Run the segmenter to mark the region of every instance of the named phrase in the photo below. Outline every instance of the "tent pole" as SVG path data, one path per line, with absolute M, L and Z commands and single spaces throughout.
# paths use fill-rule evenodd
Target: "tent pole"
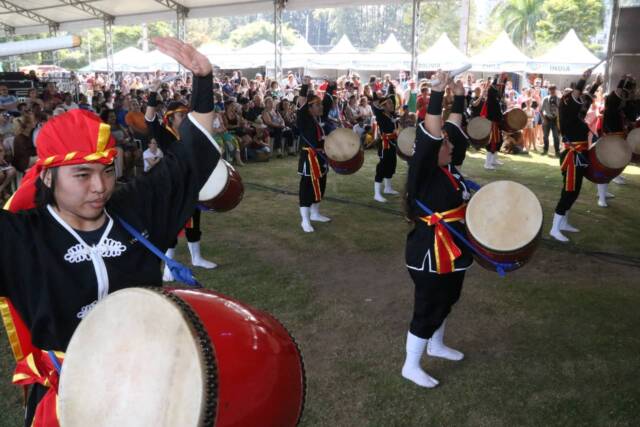
M 179 40 L 185 42 L 186 40 L 186 21 L 187 15 L 189 10 L 185 7 L 177 4 L 176 9 L 176 35 Z M 181 64 L 178 63 L 178 73 L 182 76 L 185 72 L 185 71 Z
M 459 48 L 466 56 L 468 52 L 468 33 L 469 29 L 470 9 L 470 0 L 462 0 L 461 5 L 461 22 L 459 34 Z
M 613 61 L 615 53 L 615 47 L 617 35 L 617 29 L 619 24 L 620 10 L 619 0 L 613 0 L 612 5 L 612 12 L 609 33 L 608 37 L 607 60 L 605 68 L 604 85 L 605 83 L 605 93 L 609 93 L 612 87 L 611 82 L 613 67 Z
M 274 53 L 274 78 L 279 84 L 282 79 L 282 13 L 284 9 L 286 0 L 274 0 L 274 44 L 275 48 Z
M 421 0 L 413 0 L 412 11 L 412 26 L 411 55 L 411 78 L 417 82 L 418 76 L 418 44 L 419 30 L 420 8 L 420 4 Z
M 103 25 L 105 41 L 106 61 L 108 78 L 110 84 L 115 82 L 114 64 L 113 55 L 113 46 L 112 33 L 113 17 L 106 17 L 103 21 Z

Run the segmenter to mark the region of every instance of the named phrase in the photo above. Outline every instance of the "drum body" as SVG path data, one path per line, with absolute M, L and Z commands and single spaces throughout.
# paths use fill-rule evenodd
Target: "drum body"
M 528 118 L 526 113 L 522 109 L 518 108 L 513 108 L 503 113 L 503 118 L 501 124 L 501 129 L 507 132 L 513 133 L 521 130 L 525 128 L 527 124 Z
M 244 187 L 240 176 L 233 166 L 221 158 L 213 172 L 199 193 L 199 204 L 210 210 L 220 212 L 228 211 L 234 208 L 239 204 L 243 197 L 244 191 Z
M 640 163 L 640 128 L 635 128 L 627 135 L 627 141 L 631 149 L 632 153 L 632 162 L 636 163 Z
M 126 114 L 125 119 L 125 123 L 133 128 L 137 132 L 144 135 L 148 135 L 148 129 L 145 118 L 144 113 L 140 112 L 131 111 Z
M 485 146 L 488 144 L 491 132 L 491 128 L 492 124 L 491 121 L 484 117 L 476 116 L 469 121 L 467 125 L 467 133 L 472 143 L 476 148 L 480 148 Z
M 402 130 L 398 136 L 397 143 L 398 145 L 397 156 L 404 160 L 407 161 L 413 156 L 416 137 L 416 127 L 407 127 Z
M 538 245 L 541 236 L 543 223 L 543 213 L 541 204 L 533 192 L 523 185 L 512 181 L 495 181 L 484 186 L 474 194 L 467 206 L 465 222 L 469 239 L 476 249 L 487 257 L 496 262 L 514 264 L 510 271 L 522 267 L 532 257 Z M 481 257 L 474 253 L 474 257 L 479 264 L 490 270 L 495 271 L 494 267 Z
M 112 427 L 155 426 L 159 427 L 242 426 L 295 426 L 301 417 L 304 402 L 305 383 L 302 359 L 297 346 L 285 328 L 272 316 L 212 291 L 200 289 L 129 288 L 115 292 L 99 303 L 77 328 L 68 347 L 60 379 L 58 411 L 62 427 L 86 426 L 89 419 L 93 427 Z
M 364 152 L 361 147 L 359 137 L 353 130 L 345 128 L 338 128 L 331 132 L 325 139 L 324 144 L 324 148 L 329 164 L 336 173 L 346 175 L 352 174 L 358 171 L 362 166 L 364 162 Z
M 585 174 L 586 178 L 595 183 L 607 183 L 620 174 L 629 163 L 632 157 L 632 153 L 631 148 L 625 139 L 618 135 L 607 135 L 602 137 L 590 148 L 588 153 L 589 159 L 589 165 Z

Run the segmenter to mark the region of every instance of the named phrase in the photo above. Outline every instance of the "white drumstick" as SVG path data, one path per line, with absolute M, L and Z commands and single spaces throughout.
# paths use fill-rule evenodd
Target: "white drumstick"
M 463 73 L 468 70 L 472 67 L 472 64 L 465 64 L 465 65 L 456 69 L 452 70 L 448 72 L 448 76 L 453 77 Z M 429 82 L 431 86 L 435 86 L 439 84 L 441 82 L 437 79 L 436 79 L 429 81 Z

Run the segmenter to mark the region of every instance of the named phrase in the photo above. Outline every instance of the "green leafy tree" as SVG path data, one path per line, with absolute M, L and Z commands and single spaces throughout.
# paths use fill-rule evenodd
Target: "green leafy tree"
M 587 41 L 597 33 L 603 26 L 603 4 L 602 0 L 545 0 L 543 7 L 545 15 L 543 19 L 538 23 L 538 28 L 536 34 L 541 41 L 548 42 L 556 42 L 563 38 L 568 31 L 573 28 L 581 40 Z
M 261 20 L 260 21 L 256 21 L 237 28 L 230 33 L 229 40 L 233 46 L 240 48 L 244 47 L 263 39 L 270 41 L 273 41 L 273 35 L 274 27 L 272 23 Z M 282 30 L 283 42 L 285 46 L 293 44 L 297 37 L 296 31 L 292 29 L 286 24 L 284 24 Z
M 508 0 L 495 7 L 492 13 L 492 17 L 496 18 L 499 23 L 511 38 L 517 46 L 526 51 L 530 51 L 535 44 L 536 28 L 544 13 L 543 8 L 544 0 Z M 558 0 L 561 2 L 565 0 Z

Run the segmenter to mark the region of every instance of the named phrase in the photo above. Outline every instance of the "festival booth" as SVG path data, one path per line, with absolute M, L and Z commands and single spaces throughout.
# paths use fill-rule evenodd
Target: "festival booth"
M 402 46 L 397 39 L 394 34 L 390 34 L 386 41 L 375 48 L 373 52 L 369 53 L 362 53 L 354 58 L 353 64 L 353 68 L 357 70 L 370 71 L 397 71 L 410 69 L 411 65 L 411 55 Z
M 510 72 L 514 73 L 525 72 L 531 59 L 521 52 L 512 42 L 506 32 L 502 31 L 496 40 L 487 48 L 470 58 L 472 65 L 471 71 L 486 73 Z
M 454 45 L 444 32 L 433 45 L 423 53 L 418 56 L 418 60 L 419 70 L 426 71 L 437 71 L 438 69 L 447 70 L 452 70 L 470 62 L 469 58 Z
M 576 80 L 575 76 L 579 76 L 588 68 L 592 67 L 600 62 L 600 59 L 585 47 L 572 28 L 559 43 L 544 54 L 532 60 L 528 64 L 528 73 L 542 75 L 543 79 L 554 83 L 560 88 L 568 87 L 572 81 Z M 594 74 L 600 70 L 595 69 Z
M 309 74 L 313 77 L 319 77 L 326 76 L 329 78 L 337 78 L 341 71 L 352 69 L 354 64 L 354 60 L 362 54 L 352 45 L 347 35 L 343 35 L 335 46 L 323 55 L 319 55 L 314 58 L 310 59 L 307 69 Z

